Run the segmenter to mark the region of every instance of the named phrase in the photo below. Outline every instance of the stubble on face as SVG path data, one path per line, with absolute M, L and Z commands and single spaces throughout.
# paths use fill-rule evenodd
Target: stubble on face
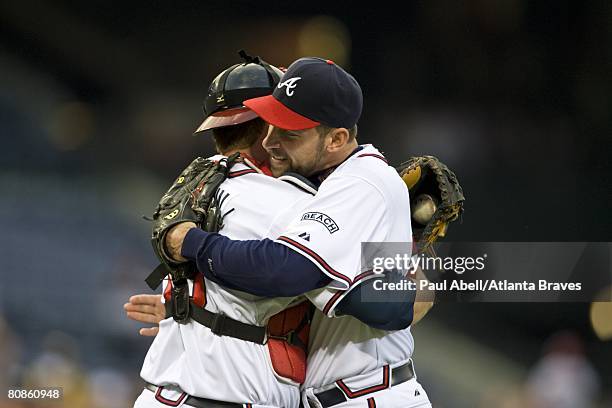
M 293 171 L 306 177 L 308 177 L 323 170 L 321 164 L 325 155 L 325 146 L 323 138 L 319 137 L 316 148 L 306 157 L 300 165 L 296 165 L 296 169 Z
M 274 129 L 275 134 L 271 137 L 277 138 L 276 147 L 266 149 L 270 155 L 270 165 L 271 171 L 274 177 L 278 177 L 288 172 L 296 173 L 307 177 L 319 171 L 323 170 L 321 164 L 325 155 L 325 140 L 317 134 L 310 133 L 313 131 L 290 132 L 280 129 Z

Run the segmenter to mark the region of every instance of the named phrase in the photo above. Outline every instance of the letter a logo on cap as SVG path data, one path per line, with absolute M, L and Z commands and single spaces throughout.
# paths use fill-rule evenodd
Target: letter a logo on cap
M 296 82 L 302 78 L 300 77 L 295 77 L 279 83 L 277 87 L 279 88 L 277 89 L 282 89 L 282 87 L 286 87 L 286 93 L 288 97 L 293 96 L 294 93 L 293 88 L 297 87 Z

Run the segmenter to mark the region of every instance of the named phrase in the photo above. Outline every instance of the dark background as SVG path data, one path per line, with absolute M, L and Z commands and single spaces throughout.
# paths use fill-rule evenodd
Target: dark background
M 148 224 L 139 217 L 150 212 L 170 181 L 194 156 L 214 153 L 209 136 L 191 136 L 202 117 L 201 104 L 208 85 L 217 72 L 238 61 L 236 51 L 242 48 L 282 67 L 301 56 L 314 55 L 333 59 L 357 77 L 366 97 L 358 140 L 378 146 L 394 164 L 414 155 L 435 154 L 456 171 L 468 199 L 462 225 L 453 225 L 448 236 L 457 241 L 610 241 L 610 137 L 612 133 L 612 8 L 608 1 L 440 0 L 406 2 L 401 9 L 386 4 L 355 8 L 351 2 L 276 2 L 63 1 L 43 2 L 25 0 L 0 3 L 0 184 L 4 196 L 0 203 L 1 246 L 4 254 L 0 290 L 0 390 L 37 384 L 62 385 L 67 393 L 66 406 L 129 406 L 140 388 L 138 374 L 149 340 L 137 336 L 137 325 L 123 317 L 122 305 L 132 293 L 147 292 L 143 279 L 156 262 L 148 243 Z M 591 303 L 442 304 L 437 305 L 421 326 L 415 326 L 417 372 L 436 407 L 509 406 L 531 406 L 524 399 L 533 385 L 537 365 L 551 348 L 592 366 L 600 385 L 594 404 L 609 404 L 612 385 L 610 330 L 595 330 Z M 100 402 L 110 387 L 114 398 Z M 612 321 L 609 302 L 603 320 Z

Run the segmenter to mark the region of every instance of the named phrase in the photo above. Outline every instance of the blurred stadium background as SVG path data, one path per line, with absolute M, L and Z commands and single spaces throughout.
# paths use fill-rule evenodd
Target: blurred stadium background
M 611 241 L 610 144 L 612 129 L 612 7 L 609 1 L 439 0 L 408 2 L 399 10 L 382 3 L 359 9 L 348 2 L 142 1 L 123 2 L 58 0 L 51 2 L 19 1 L 0 2 L 0 134 L 5 147 L 0 150 L 2 280 L 0 284 L 0 393 L 0 407 L 129 407 L 142 387 L 138 374 L 150 340 L 137 336 L 139 325 L 124 318 L 122 306 L 131 294 L 148 291 L 142 279 L 156 263 L 148 242 L 149 227 L 140 215 L 149 214 L 172 178 L 195 156 L 214 153 L 210 138 L 191 135 L 201 119 L 201 102 L 211 78 L 236 60 L 241 47 L 277 65 L 287 65 L 301 55 L 325 56 L 344 66 L 358 78 L 366 95 L 359 140 L 377 144 L 395 164 L 411 155 L 436 154 L 458 172 L 468 199 L 463 224 L 450 229 L 451 239 L 470 241 Z M 610 303 L 524 303 L 454 304 L 442 303 L 415 330 L 417 372 L 435 407 L 612 407 L 612 343 Z M 7 389 L 62 385 L 65 402 L 49 405 L 5 400 Z

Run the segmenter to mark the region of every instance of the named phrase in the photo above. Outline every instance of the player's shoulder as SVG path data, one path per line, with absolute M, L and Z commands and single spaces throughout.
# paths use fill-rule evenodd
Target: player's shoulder
M 314 194 L 298 182 L 300 180 L 295 180 L 291 177 L 283 177 L 279 179 L 260 173 L 246 169 L 238 169 L 229 173 L 228 180 L 240 185 L 241 188 L 258 191 L 259 195 L 265 194 L 282 195 L 290 197 L 300 198 L 304 196 L 311 196 Z
M 312 192 L 306 190 L 300 186 L 287 180 L 277 179 L 268 175 L 250 163 L 239 162 L 234 164 L 228 173 L 228 177 L 223 186 L 224 189 L 232 189 L 244 196 L 248 196 L 257 201 L 278 201 L 281 196 L 285 202 L 297 201 L 307 196 L 312 196 Z M 213 156 L 214 159 L 220 156 Z
M 403 183 L 397 172 L 393 167 L 389 165 L 388 161 L 384 154 L 371 144 L 363 145 L 342 164 L 333 175 L 338 178 L 350 178 L 354 180 L 358 180 L 378 190 L 385 196 L 392 195 Z
M 339 176 L 346 175 L 355 175 L 376 177 L 378 175 L 385 174 L 389 171 L 390 167 L 387 159 L 382 152 L 370 144 L 365 145 L 361 145 L 333 172 Z

